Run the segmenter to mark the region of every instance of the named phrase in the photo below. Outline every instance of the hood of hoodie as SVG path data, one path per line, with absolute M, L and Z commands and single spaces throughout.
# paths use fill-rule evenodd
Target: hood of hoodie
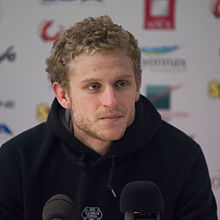
M 147 147 L 147 143 L 151 140 L 159 128 L 160 127 L 161 119 L 160 115 L 150 101 L 144 96 L 140 96 L 139 100 L 135 105 L 135 119 L 133 123 L 127 128 L 123 137 L 119 140 L 111 142 L 113 143 L 109 152 L 103 156 L 100 156 L 98 153 L 86 146 L 76 138 L 75 138 L 73 133 L 68 129 L 67 122 L 65 123 L 65 117 L 66 111 L 59 103 L 56 98 L 54 100 L 52 104 L 50 112 L 48 117 L 47 124 L 48 129 L 52 135 L 57 137 L 60 142 L 63 149 L 69 159 L 78 164 L 82 163 L 81 165 L 85 166 L 85 164 L 99 165 L 103 164 L 102 161 L 106 161 L 106 158 L 110 158 L 115 157 L 119 158 L 127 154 L 130 154 L 139 150 L 144 147 Z

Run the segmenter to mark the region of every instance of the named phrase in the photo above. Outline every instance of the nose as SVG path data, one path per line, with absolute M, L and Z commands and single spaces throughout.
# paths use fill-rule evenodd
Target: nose
M 116 106 L 118 102 L 116 95 L 116 91 L 110 86 L 108 87 L 106 87 L 102 93 L 101 97 L 102 105 L 109 108 L 112 108 Z

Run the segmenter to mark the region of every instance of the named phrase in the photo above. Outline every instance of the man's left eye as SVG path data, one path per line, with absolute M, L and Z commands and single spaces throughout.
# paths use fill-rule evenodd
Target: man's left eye
M 122 88 L 126 86 L 127 86 L 128 82 L 127 84 L 127 81 L 120 81 L 116 83 L 116 87 L 121 88 Z
M 96 83 L 95 84 L 91 84 L 88 88 L 90 89 L 88 90 L 96 90 L 100 88 L 100 85 Z

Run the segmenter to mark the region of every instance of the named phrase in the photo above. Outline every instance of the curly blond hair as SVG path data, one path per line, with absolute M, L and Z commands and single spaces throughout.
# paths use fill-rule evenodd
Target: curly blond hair
M 69 83 L 68 78 L 69 66 L 68 64 L 73 60 L 75 56 L 83 54 L 90 55 L 97 53 L 102 53 L 104 54 L 114 52 L 121 50 L 125 51 L 130 59 L 135 75 L 136 82 L 138 86 L 140 86 L 141 76 L 141 69 L 140 65 L 141 55 L 138 45 L 137 41 L 131 33 L 125 30 L 121 26 L 114 24 L 109 16 L 101 16 L 97 18 L 91 17 L 87 18 L 82 21 L 77 23 L 72 27 L 63 32 L 59 37 L 54 43 L 52 48 L 50 57 L 47 59 L 46 63 L 47 65 L 46 70 L 49 74 L 51 83 L 57 82 L 63 87 L 69 89 Z

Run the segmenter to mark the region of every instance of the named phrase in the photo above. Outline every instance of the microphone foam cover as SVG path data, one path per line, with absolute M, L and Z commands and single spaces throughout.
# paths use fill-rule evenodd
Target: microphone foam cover
M 163 199 L 162 195 L 158 186 L 152 182 L 148 181 L 135 181 L 127 184 L 122 190 L 120 197 L 120 211 L 124 213 L 127 212 L 133 212 L 131 213 L 137 212 L 147 214 L 155 214 L 160 212 L 163 211 L 164 205 Z
M 74 206 L 72 200 L 67 196 L 63 194 L 57 194 L 53 196 L 45 203 L 45 204 L 43 208 L 42 215 L 43 220 L 50 220 L 58 218 L 58 219 L 60 218 L 62 220 L 73 220 L 74 218 Z

